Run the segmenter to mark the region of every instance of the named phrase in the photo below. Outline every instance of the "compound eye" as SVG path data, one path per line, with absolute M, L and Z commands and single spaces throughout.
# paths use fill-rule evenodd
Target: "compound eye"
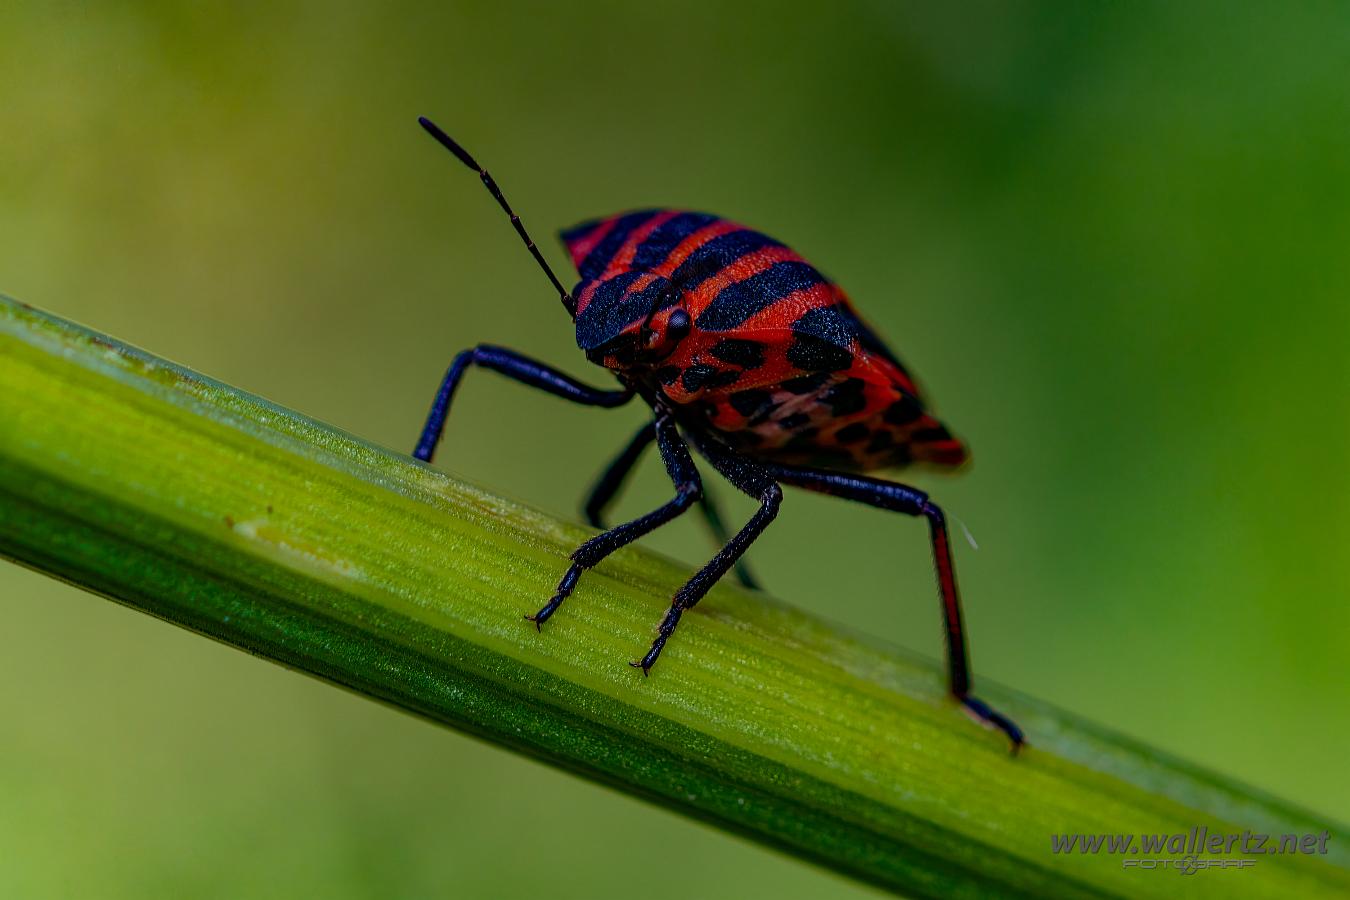
M 688 335 L 692 326 L 688 313 L 682 309 L 676 309 L 669 317 L 667 325 L 667 332 L 669 339 L 677 341 Z

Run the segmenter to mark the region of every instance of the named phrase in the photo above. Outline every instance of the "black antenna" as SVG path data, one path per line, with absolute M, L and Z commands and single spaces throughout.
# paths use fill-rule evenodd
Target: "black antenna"
M 510 218 L 512 224 L 529 251 L 550 280 L 553 286 L 559 293 L 560 299 L 570 315 L 576 317 L 576 302 L 558 279 L 529 235 L 519 217 L 512 209 L 494 180 L 487 170 L 479 165 L 469 153 L 426 117 L 418 117 L 419 124 L 434 138 L 468 167 L 477 172 L 485 186 Z

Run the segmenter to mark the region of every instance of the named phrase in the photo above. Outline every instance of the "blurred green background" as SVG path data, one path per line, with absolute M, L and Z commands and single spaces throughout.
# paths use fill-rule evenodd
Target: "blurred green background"
M 710 210 L 770 231 L 835 276 L 916 371 L 977 460 L 965 477 L 918 479 L 976 532 L 981 550 L 959 549 L 977 676 L 1002 681 L 1335 818 L 1349 813 L 1350 514 L 1350 17 L 1341 5 L 834 4 L 204 4 L 4 4 L 0 25 L 0 289 L 383 444 L 408 450 L 450 355 L 480 340 L 508 344 L 595 380 L 555 299 L 478 183 L 415 127 L 417 113 L 435 116 L 491 167 L 557 266 L 567 265 L 550 233 L 583 218 L 649 203 Z M 0 586 L 0 896 L 13 897 L 747 896 L 863 896 L 868 889 L 259 661 L 9 565 Z M 922 525 L 795 492 L 752 557 L 770 589 L 798 605 L 936 656 L 941 634 Z M 640 413 L 578 409 L 489 376 L 472 376 L 453 420 L 445 466 L 479 483 L 569 517 L 596 467 L 636 428 Z M 693 563 L 711 552 L 694 522 L 676 523 L 648 543 Z M 622 504 L 636 514 L 669 493 L 653 460 Z

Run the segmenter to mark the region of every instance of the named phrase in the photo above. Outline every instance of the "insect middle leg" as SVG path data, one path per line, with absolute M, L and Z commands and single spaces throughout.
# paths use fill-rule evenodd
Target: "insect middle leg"
M 580 404 L 611 408 L 624 404 L 634 395 L 629 389 L 607 390 L 591 387 L 543 363 L 533 360 L 507 348 L 483 344 L 457 354 L 447 372 L 434 401 L 413 456 L 420 460 L 429 462 L 442 435 L 453 397 L 458 385 L 469 366 L 476 365 L 496 371 L 518 381 Z
M 656 422 L 652 421 L 644 424 L 623 449 L 605 468 L 588 491 L 583 506 L 583 514 L 588 524 L 597 529 L 606 529 L 605 512 L 622 488 L 632 470 L 646 449 L 656 438 Z
M 573 563 L 560 582 L 554 595 L 536 614 L 525 617 L 539 625 L 548 620 L 574 589 L 582 573 L 618 549 L 634 541 L 683 513 L 703 495 L 702 483 L 686 445 L 668 414 L 659 412 L 651 427 L 660 452 L 677 493 L 672 499 L 654 511 L 595 536 L 580 546 L 571 556 Z
M 638 431 L 624 448 L 604 469 L 591 488 L 584 503 L 583 512 L 587 522 L 593 527 L 603 529 L 607 527 L 604 523 L 605 510 L 620 490 L 644 451 L 656 439 L 655 423 L 647 423 Z M 705 491 L 699 499 L 699 509 L 718 547 L 725 545 L 730 537 L 721 514 L 711 496 Z M 754 590 L 761 587 L 750 571 L 744 558 L 737 560 L 735 567 L 736 576 L 743 585 Z
M 693 607 L 734 564 L 776 516 L 782 499 L 782 490 L 769 472 L 759 464 L 739 456 L 711 441 L 692 435 L 701 454 L 725 477 L 739 489 L 760 501 L 760 508 L 745 526 L 732 537 L 713 558 L 676 592 L 670 607 L 658 628 L 658 635 L 643 658 L 630 664 L 648 674 L 681 619 L 683 612 Z
M 880 508 L 926 518 L 928 522 L 938 584 L 943 606 L 949 674 L 949 690 L 954 697 L 981 722 L 1005 733 L 1012 742 L 1014 754 L 1025 742 L 1023 732 L 1015 723 L 970 694 L 969 659 L 948 532 L 944 513 L 925 493 L 905 485 L 870 477 L 790 466 L 767 465 L 773 477 L 785 484 L 860 502 Z

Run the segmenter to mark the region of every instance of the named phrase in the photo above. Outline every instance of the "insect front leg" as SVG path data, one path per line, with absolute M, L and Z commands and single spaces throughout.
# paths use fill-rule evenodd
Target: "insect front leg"
M 515 380 L 579 404 L 609 408 L 624 404 L 632 398 L 633 392 L 627 389 L 607 390 L 589 386 L 549 366 L 502 347 L 484 344 L 457 354 L 447 372 L 437 393 L 413 456 L 419 460 L 430 461 L 443 432 L 450 406 L 459 383 L 469 366 L 476 365 L 495 371 Z
M 926 519 L 928 523 L 939 590 L 942 600 L 946 636 L 950 692 L 977 720 L 1004 733 L 1012 742 L 1012 750 L 1015 754 L 1025 742 L 1024 734 L 1015 723 L 970 694 L 969 659 L 948 532 L 944 512 L 923 492 L 905 485 L 864 476 L 788 466 L 769 465 L 772 475 L 783 483 Z
M 657 445 L 677 493 L 672 499 L 654 511 L 603 533 L 587 541 L 572 554 L 573 563 L 560 582 L 554 596 L 537 613 L 525 617 L 539 626 L 548 620 L 574 589 L 582 573 L 618 549 L 634 541 L 683 513 L 703 495 L 702 483 L 689 452 L 674 423 L 666 413 L 659 413 L 653 427 Z
M 654 423 L 646 423 L 614 459 L 607 465 L 590 490 L 584 503 L 583 513 L 588 524 L 599 529 L 605 529 L 605 511 L 621 489 L 627 478 L 649 444 L 655 440 L 656 435 Z M 700 510 L 716 544 L 720 547 L 726 544 L 730 537 L 720 513 L 711 496 L 705 491 L 698 501 Z M 736 563 L 735 570 L 738 580 L 747 587 L 758 591 L 759 585 L 742 557 Z
M 630 663 L 648 674 L 681 619 L 683 612 L 693 607 L 727 571 L 731 569 L 746 550 L 776 516 L 782 501 L 782 490 L 765 468 L 728 450 L 713 442 L 693 435 L 699 450 L 718 471 L 739 489 L 760 501 L 760 508 L 746 525 L 727 542 L 712 560 L 701 569 L 676 592 L 670 608 L 658 628 L 658 635 L 643 659 Z

